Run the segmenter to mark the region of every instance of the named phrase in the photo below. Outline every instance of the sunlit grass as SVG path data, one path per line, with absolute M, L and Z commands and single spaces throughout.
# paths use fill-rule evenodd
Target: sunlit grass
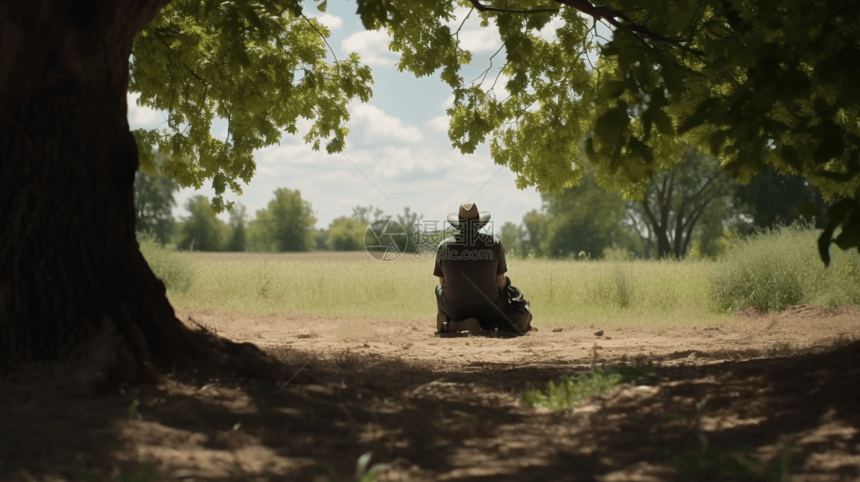
M 599 324 L 603 326 L 622 324 L 666 324 L 715 321 L 725 318 L 715 313 L 711 286 L 708 276 L 715 263 L 711 261 L 629 261 L 623 262 L 597 261 L 579 262 L 530 260 L 526 259 L 509 262 L 511 280 L 523 290 L 532 303 L 536 317 L 549 324 Z
M 740 245 L 720 260 L 648 261 L 564 261 L 508 258 L 509 276 L 531 301 L 536 325 L 666 325 L 714 323 L 730 319 L 730 312 L 745 308 L 758 299 L 778 300 L 765 308 L 779 308 L 778 302 L 834 304 L 860 302 L 857 280 L 860 267 L 855 254 L 835 253 L 834 269 L 825 272 L 815 249 L 815 233 L 792 228 L 760 235 Z M 435 309 L 433 260 L 385 262 L 265 260 L 227 261 L 195 260 L 193 283 L 186 293 L 171 290 L 170 297 L 176 309 L 209 309 L 255 313 L 294 312 L 362 318 L 426 319 L 435 317 Z M 797 296 L 784 297 L 786 282 L 796 287 Z
M 831 267 L 826 270 L 819 257 L 817 243 L 819 232 L 810 226 L 796 224 L 791 226 L 759 232 L 744 242 L 731 247 L 712 274 L 712 283 L 715 289 L 714 296 L 719 310 L 729 312 L 752 306 L 759 306 L 770 312 L 778 311 L 787 305 L 806 304 L 817 304 L 827 308 L 846 303 L 860 303 L 860 258 L 855 250 L 845 252 L 831 245 Z
M 398 262 L 218 261 L 199 261 L 195 262 L 194 284 L 188 292 L 171 294 L 171 301 L 177 309 L 209 308 L 219 310 L 259 313 L 282 312 L 298 312 L 347 317 L 424 319 L 434 317 L 436 312 L 434 292 L 437 280 L 433 275 L 433 261 Z M 592 324 L 611 325 L 634 323 L 664 324 L 684 321 L 691 317 L 701 321 L 720 316 L 711 312 L 712 292 L 707 278 L 711 262 L 559 262 L 523 259 L 509 261 L 509 276 L 531 301 L 536 325 Z

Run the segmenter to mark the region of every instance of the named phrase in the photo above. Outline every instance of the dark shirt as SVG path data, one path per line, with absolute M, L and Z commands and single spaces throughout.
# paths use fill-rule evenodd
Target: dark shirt
M 478 233 L 470 239 L 465 239 L 461 232 L 456 236 L 447 238 L 440 243 L 437 249 L 434 271 L 435 276 L 444 278 L 445 282 L 442 288 L 443 302 L 449 315 L 457 319 L 461 316 L 477 316 L 482 313 L 494 314 L 498 311 L 492 305 L 503 306 L 501 292 L 496 283 L 496 276 L 505 274 L 507 270 L 503 246 L 498 238 L 489 234 Z M 463 314 L 458 316 L 454 313 Z

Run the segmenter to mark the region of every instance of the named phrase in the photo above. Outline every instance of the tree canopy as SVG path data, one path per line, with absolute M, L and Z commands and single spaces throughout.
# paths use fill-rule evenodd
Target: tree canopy
M 685 255 L 695 232 L 697 224 L 712 204 L 725 204 L 734 192 L 736 183 L 732 182 L 714 161 L 713 157 L 691 149 L 686 149 L 681 163 L 655 176 L 648 187 L 642 200 L 634 205 L 634 216 L 638 215 L 649 227 L 657 242 L 657 256 L 661 258 L 669 255 L 679 258 Z M 714 215 L 713 211 L 708 214 Z
M 584 154 L 594 164 L 599 183 L 622 191 L 628 198 L 641 198 L 652 177 L 680 162 L 682 148 L 691 144 L 715 155 L 721 168 L 742 183 L 767 170 L 804 176 L 830 199 L 846 198 L 833 205 L 819 248 L 826 263 L 833 230 L 845 223 L 836 243 L 843 248 L 860 245 L 860 211 L 855 195 L 860 183 L 860 126 L 857 121 L 860 87 L 854 75 L 860 60 L 860 0 L 781 0 L 764 4 L 747 0 L 681 0 L 673 2 L 614 0 L 593 4 L 585 0 L 469 0 L 424 3 L 418 0 L 357 0 L 357 12 L 367 29 L 386 29 L 391 37 L 390 49 L 400 54 L 399 69 L 421 76 L 438 73 L 455 94 L 448 133 L 454 147 L 467 154 L 487 142 L 494 161 L 516 172 L 518 187 L 534 186 L 552 194 L 577 185 L 584 175 Z M 305 140 L 332 153 L 344 149 L 347 100 L 370 98 L 370 72 L 355 54 L 333 64 L 325 63 L 327 28 L 303 16 L 299 3 L 282 0 L 173 0 L 134 42 L 131 90 L 141 91 L 140 103 L 169 112 L 167 131 L 138 131 L 144 169 L 152 146 L 173 153 L 163 170 L 187 187 L 211 179 L 218 197 L 228 188 L 239 192 L 238 180 L 248 181 L 254 170 L 252 150 L 278 141 L 282 129 L 294 134 L 299 116 L 314 120 Z M 503 42 L 501 68 L 469 81 L 461 70 L 473 57 L 447 23 L 454 20 L 457 7 L 469 7 L 486 28 L 496 28 Z M 226 139 L 216 139 L 208 132 L 215 115 L 230 121 Z M 612 30 L 611 38 L 600 38 L 598 22 Z M 555 32 L 549 39 L 539 34 L 546 28 Z
M 303 15 L 299 2 L 279 0 L 227 1 L 223 0 L 172 0 L 134 41 L 129 91 L 140 93 L 138 103 L 167 113 L 166 127 L 136 131 L 142 171 L 154 173 L 156 166 L 155 149 L 168 156 L 159 167 L 163 173 L 179 181 L 182 186 L 199 188 L 209 179 L 216 193 L 213 205 L 220 212 L 224 207 L 222 195 L 228 187 L 241 195 L 240 181 L 249 182 L 255 171 L 253 150 L 277 143 L 284 132 L 298 134 L 297 123 L 301 118 L 311 120 L 311 128 L 303 137 L 317 150 L 324 146 L 329 153 L 342 151 L 347 130 L 344 126 L 349 117 L 345 105 L 352 99 L 366 101 L 370 98 L 372 81 L 369 67 L 360 64 L 356 53 L 333 63 L 326 62 L 328 29 L 316 20 Z M 221 139 L 210 132 L 215 116 L 228 120 L 227 134 Z
M 267 252 L 301 252 L 313 250 L 314 244 L 314 227 L 316 220 L 311 204 L 306 200 L 302 199 L 300 191 L 283 188 L 279 188 L 274 191 L 274 198 L 268 204 L 266 209 L 257 210 L 255 219 L 250 223 L 248 231 L 248 245 L 252 250 Z
M 186 201 L 185 208 L 189 214 L 181 223 L 179 230 L 179 237 L 177 245 L 181 250 L 196 251 L 221 251 L 226 245 L 229 228 L 220 220 L 216 217 L 216 213 L 209 199 L 202 195 L 196 195 Z
M 401 53 L 400 68 L 424 76 L 439 69 L 455 93 L 449 135 L 454 145 L 467 153 L 488 140 L 494 161 L 518 173 L 518 186 L 538 185 L 541 190 L 556 191 L 578 184 L 583 172 L 578 143 L 587 137 L 584 151 L 596 166 L 602 183 L 616 187 L 632 197 L 640 197 L 653 175 L 680 162 L 679 150 L 689 143 L 711 152 L 730 176 L 743 182 L 768 169 L 803 175 L 830 197 L 854 197 L 860 183 L 860 142 L 857 118 L 860 88 L 855 75 L 860 56 L 860 2 L 785 0 L 764 4 L 747 0 L 682 0 L 674 2 L 615 0 L 593 4 L 585 0 L 523 0 L 514 7 L 509 2 L 472 0 L 461 4 L 473 7 L 488 28 L 493 23 L 505 45 L 504 96 L 497 96 L 490 87 L 497 82 L 491 75 L 469 83 L 461 75 L 461 66 L 472 57 L 442 22 L 451 18 L 456 4 L 359 0 L 359 11 L 367 28 L 387 28 L 393 38 L 391 48 Z M 831 236 L 838 223 L 847 222 L 836 242 L 842 248 L 860 245 L 860 210 L 854 198 L 835 203 L 819 248 L 826 263 Z M 598 43 L 597 22 L 610 25 L 614 35 Z M 558 22 L 553 41 L 537 35 L 553 21 Z M 594 51 L 593 62 L 582 54 Z

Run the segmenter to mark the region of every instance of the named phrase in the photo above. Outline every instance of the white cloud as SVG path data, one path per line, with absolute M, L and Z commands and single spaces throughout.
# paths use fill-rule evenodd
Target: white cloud
M 475 53 L 494 52 L 501 47 L 502 42 L 497 30 L 492 19 L 488 27 L 480 27 L 481 17 L 475 10 L 470 13 L 470 8 L 459 7 L 454 10 L 455 19 L 445 24 L 454 32 L 459 31 L 458 37 L 460 42 L 460 47 Z M 469 15 L 467 19 L 465 15 Z
M 353 34 L 342 42 L 342 46 L 346 51 L 358 53 L 363 63 L 373 66 L 393 66 L 397 61 L 400 56 L 388 50 L 388 46 L 391 39 L 387 33 L 382 31 L 362 31 Z
M 492 26 L 485 28 L 479 27 L 472 29 L 466 29 L 465 25 L 459 36 L 461 47 L 474 53 L 493 52 L 497 51 L 501 47 L 502 43 L 497 30 Z
M 343 20 L 339 17 L 326 13 L 322 13 L 324 14 L 314 17 L 314 18 L 322 24 L 331 30 L 339 29 L 343 24 Z
M 386 113 L 381 109 L 375 106 L 367 104 L 352 104 L 350 124 L 359 123 L 359 128 L 364 134 L 365 141 L 371 142 L 379 140 L 394 140 L 404 142 L 418 142 L 424 138 L 419 128 L 413 125 L 405 125 L 400 118 Z
M 441 132 L 447 133 L 449 126 L 450 120 L 450 116 L 437 116 L 430 120 L 427 124 L 430 128 L 437 130 Z
M 556 17 L 546 25 L 539 31 L 537 33 L 539 37 L 549 42 L 554 42 L 556 39 L 556 30 L 564 26 L 565 22 L 560 17 Z
M 140 97 L 140 93 L 129 93 L 127 97 L 128 111 L 128 120 L 129 124 L 132 129 L 146 127 L 150 127 L 158 121 L 158 112 L 149 107 L 137 105 L 137 101 Z

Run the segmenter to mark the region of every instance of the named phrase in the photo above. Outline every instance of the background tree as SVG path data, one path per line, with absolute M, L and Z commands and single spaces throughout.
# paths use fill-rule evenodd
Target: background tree
M 419 240 L 422 238 L 420 233 L 421 227 L 420 222 L 424 216 L 414 212 L 407 206 L 404 209 L 403 214 L 398 214 L 396 218 L 397 222 L 405 229 L 405 236 L 395 237 L 394 240 L 401 252 L 408 253 L 414 253 L 418 251 L 419 247 Z
M 313 237 L 314 241 L 314 251 L 326 251 L 329 249 L 327 243 L 329 235 L 328 229 L 315 229 Z
M 181 223 L 179 229 L 179 238 L 177 244 L 178 249 L 193 251 L 220 251 L 224 249 L 228 240 L 227 236 L 229 229 L 223 222 L 217 218 L 214 208 L 207 197 L 200 195 L 196 195 L 186 201 L 185 208 L 189 214 Z
M 367 226 L 372 223 L 379 220 L 384 217 L 384 211 L 380 208 L 375 208 L 371 205 L 365 206 L 358 206 L 353 208 L 352 217 L 360 221 Z
M 590 171 L 584 178 L 579 186 L 565 190 L 556 195 L 542 193 L 543 207 L 548 224 L 545 237 L 542 242 L 542 251 L 545 255 L 553 257 L 564 257 L 584 251 L 594 258 L 601 257 L 605 249 L 610 247 L 631 250 L 635 249 L 634 234 L 627 231 L 622 223 L 626 214 L 625 201 L 619 193 L 605 190 L 598 185 L 594 174 Z
M 246 250 L 252 252 L 277 252 L 275 245 L 274 239 L 268 229 L 275 222 L 271 219 L 271 215 L 267 209 L 261 209 L 256 212 L 254 219 L 249 222 L 247 233 Z
M 225 251 L 234 252 L 244 252 L 247 248 L 247 235 L 246 228 L 247 220 L 246 207 L 241 204 L 234 204 L 230 210 L 230 219 L 229 223 L 230 233 L 230 237 Z
M 647 223 L 652 240 L 656 245 L 658 257 L 662 258 L 668 256 L 681 257 L 685 254 L 694 235 L 694 230 L 708 207 L 714 203 L 723 203 L 734 193 L 735 183 L 729 179 L 712 156 L 688 148 L 684 154 L 682 162 L 672 168 L 657 175 L 646 189 L 643 199 L 631 207 L 633 216 L 643 220 L 632 223 L 638 226 Z M 640 231 L 641 236 L 646 236 Z
M 365 233 L 369 225 L 354 217 L 342 216 L 333 220 L 328 229 L 328 233 L 327 246 L 329 250 L 336 251 L 354 251 L 365 249 L 364 243 Z
M 548 234 L 550 221 L 548 215 L 538 210 L 531 210 L 524 215 L 522 225 L 525 232 L 525 236 L 522 242 L 522 248 L 525 255 L 533 255 L 539 257 L 547 255 L 545 251 L 546 241 Z
M 506 253 L 518 256 L 524 256 L 528 253 L 523 252 L 523 244 L 526 234 L 526 233 L 522 226 L 515 224 L 512 222 L 506 222 L 501 228 L 499 236 Z
M 177 181 L 160 176 L 154 176 L 141 172 L 136 172 L 134 184 L 134 201 L 136 216 L 136 232 L 151 232 L 162 245 L 168 242 L 173 234 L 175 227 L 175 221 L 173 217 L 173 209 L 176 205 L 175 194 L 178 190 Z
M 299 190 L 291 190 L 284 188 L 279 188 L 274 191 L 275 198 L 267 204 L 267 208 L 257 211 L 256 216 L 249 228 L 249 245 L 256 251 L 273 252 L 301 252 L 313 250 L 314 245 L 314 226 L 316 222 L 311 205 L 308 201 L 303 200 Z
M 828 206 L 820 191 L 800 176 L 783 174 L 773 170 L 769 170 L 753 177 L 749 183 L 738 187 L 735 199 L 740 208 L 746 208 L 751 216 L 751 221 L 744 231 L 749 232 L 754 228 L 772 228 L 779 224 L 789 225 L 800 218 L 810 223 L 814 220 L 816 228 L 822 229 L 827 225 L 823 218 Z

